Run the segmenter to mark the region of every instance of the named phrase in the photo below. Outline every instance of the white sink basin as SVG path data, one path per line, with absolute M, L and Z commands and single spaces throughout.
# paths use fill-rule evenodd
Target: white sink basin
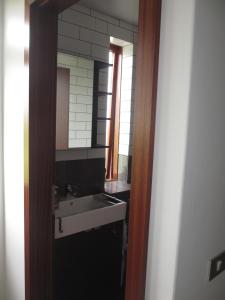
M 57 239 L 80 232 L 89 230 L 96 227 L 119 221 L 125 219 L 126 215 L 126 203 L 113 197 L 109 196 L 105 194 L 98 194 L 77 198 L 71 197 L 64 201 L 61 201 L 58 208 L 55 211 L 55 239 Z

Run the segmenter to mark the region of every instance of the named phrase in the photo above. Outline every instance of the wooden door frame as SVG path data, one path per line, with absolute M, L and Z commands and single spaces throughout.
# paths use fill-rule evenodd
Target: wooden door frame
M 122 63 L 122 54 L 123 50 L 122 47 L 116 45 L 110 44 L 110 52 L 112 52 L 114 56 L 113 70 L 112 81 L 112 98 L 110 119 L 109 134 L 109 140 L 108 144 L 111 146 L 106 151 L 106 180 L 118 180 L 118 164 L 119 142 L 119 138 L 120 116 L 121 90 Z
M 29 162 L 25 167 L 25 173 L 29 174 L 25 187 L 25 253 L 26 283 L 26 300 L 53 300 L 52 292 L 53 244 L 53 232 L 51 190 L 54 173 L 55 147 L 56 90 L 57 42 L 57 19 L 58 13 L 74 4 L 78 0 L 31 0 L 29 9 L 30 21 L 30 29 L 29 70 L 30 70 L 29 115 L 25 121 L 29 123 L 29 139 L 25 160 Z M 158 71 L 160 26 L 161 12 L 161 0 L 140 0 L 138 49 L 137 54 L 137 60 L 136 91 L 134 115 L 133 155 L 132 164 L 132 184 L 129 229 L 129 239 L 126 284 L 126 300 L 144 300 L 150 212 L 154 141 Z

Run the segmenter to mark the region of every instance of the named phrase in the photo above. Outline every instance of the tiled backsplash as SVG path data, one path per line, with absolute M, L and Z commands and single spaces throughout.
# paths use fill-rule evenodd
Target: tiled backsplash
M 98 158 L 96 159 L 87 159 L 67 161 L 60 161 L 55 163 L 55 184 L 59 186 L 63 187 L 67 184 L 77 185 L 84 193 L 98 193 L 104 191 L 105 171 L 105 162 L 104 158 Z
M 59 17 L 59 26 L 58 49 L 82 55 L 84 57 L 100 60 L 108 62 L 108 58 L 110 41 L 110 36 L 132 43 L 136 44 L 137 36 L 137 26 L 126 23 L 121 20 L 111 17 L 96 11 L 77 4 L 74 4 L 71 8 L 64 11 Z

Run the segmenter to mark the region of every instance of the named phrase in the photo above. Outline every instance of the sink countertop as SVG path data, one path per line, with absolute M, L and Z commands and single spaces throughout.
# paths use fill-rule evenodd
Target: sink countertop
M 130 191 L 131 187 L 131 185 L 126 183 L 126 182 L 118 180 L 119 181 L 109 181 L 105 182 L 105 192 L 109 194 L 114 194 L 126 191 Z
M 67 201 L 60 202 L 58 209 L 55 210 L 55 239 L 60 238 L 80 232 L 122 220 L 126 219 L 126 203 L 116 198 L 106 194 L 102 193 L 100 194 L 92 195 L 79 198 L 75 198 L 70 196 L 65 197 Z

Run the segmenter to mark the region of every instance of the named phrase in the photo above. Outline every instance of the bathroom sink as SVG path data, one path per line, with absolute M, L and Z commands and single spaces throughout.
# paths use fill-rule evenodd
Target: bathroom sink
M 70 235 L 83 231 L 85 231 L 104 225 L 122 220 L 124 220 L 126 216 L 126 203 L 114 197 L 101 193 L 102 194 L 93 195 L 77 198 L 70 196 L 66 198 L 66 200 L 60 202 L 58 207 L 55 211 L 55 239 L 61 238 Z

